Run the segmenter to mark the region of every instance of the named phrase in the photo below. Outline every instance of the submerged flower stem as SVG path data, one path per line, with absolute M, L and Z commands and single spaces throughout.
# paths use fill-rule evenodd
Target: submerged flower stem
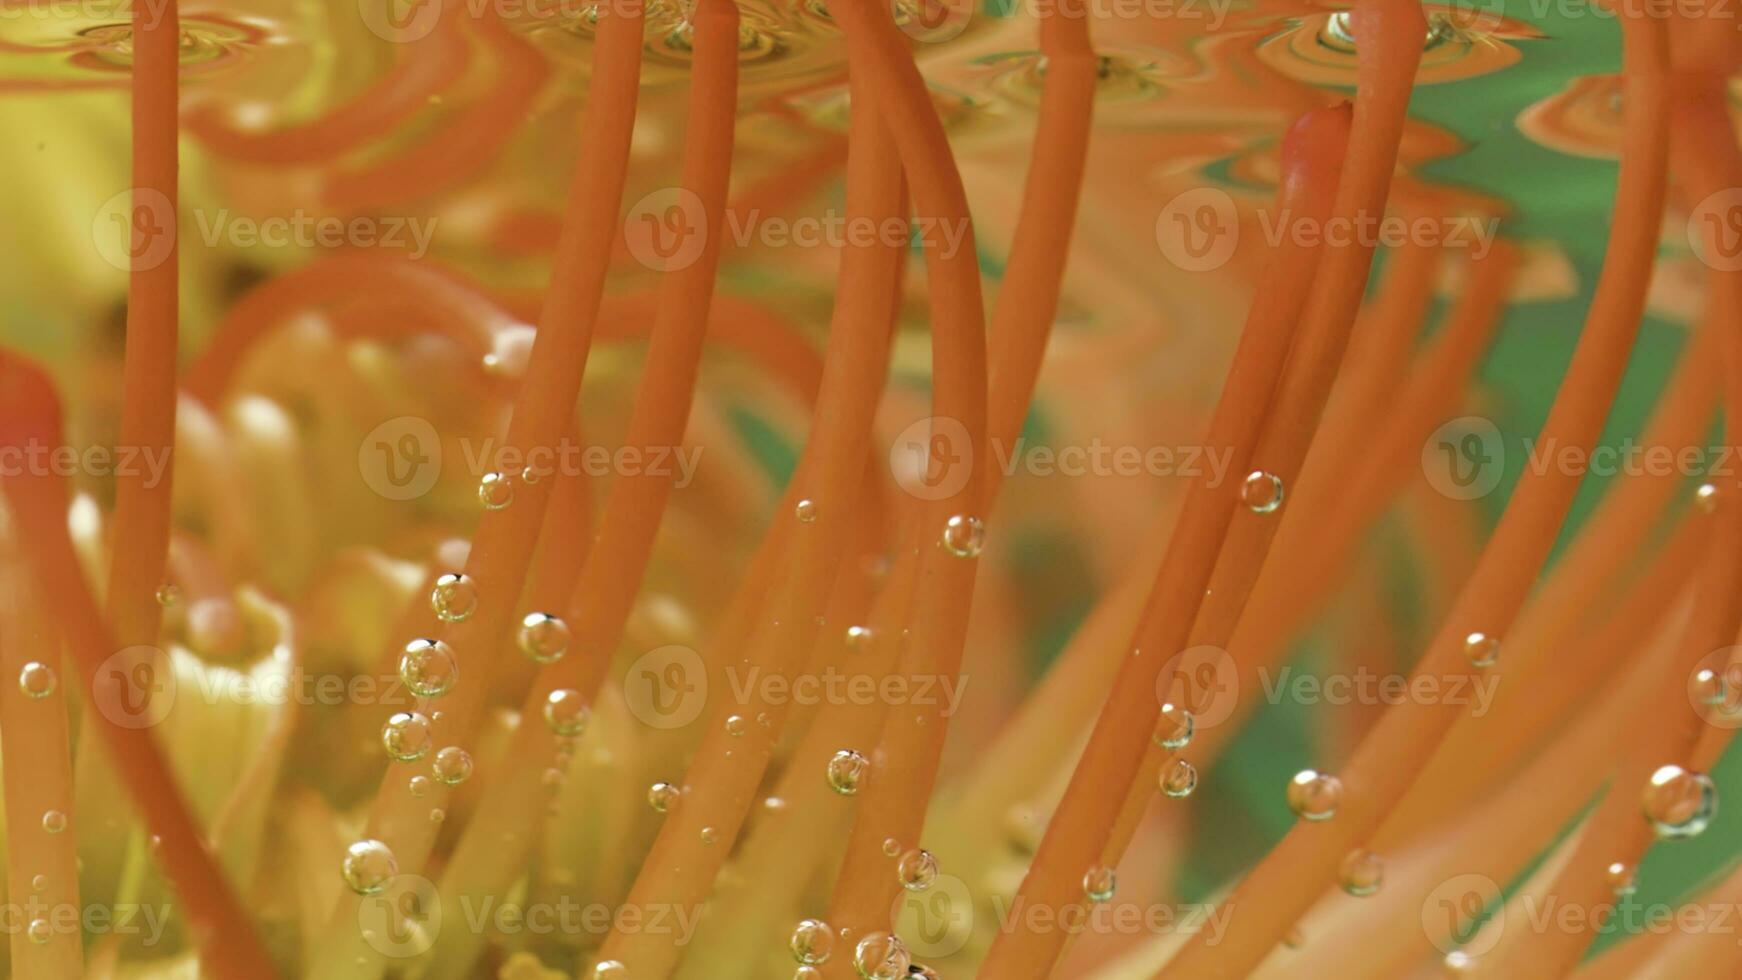
M 1126 788 L 1133 783 L 1143 758 L 1139 746 L 1147 743 L 1161 712 L 1155 689 L 1174 652 L 1183 648 L 1190 624 L 1195 618 L 1237 501 L 1236 482 L 1200 478 L 1192 483 L 1133 642 L 1133 655 L 1123 659 L 1116 682 L 1016 901 L 1062 912 L 1083 902 L 1082 876 L 1099 861 Z M 1257 292 L 1204 443 L 1231 449 L 1230 473 L 1242 471 L 1249 462 L 1283 371 L 1308 276 L 1299 274 L 1304 256 L 1284 253 L 1268 267 L 1269 288 Z M 1297 209 L 1326 195 L 1348 144 L 1349 111 L 1345 108 L 1312 111 L 1294 125 L 1284 143 L 1284 182 L 1279 196 Z M 986 978 L 1043 977 L 1050 972 L 1066 938 L 1062 931 L 1017 929 L 999 934 L 978 974 Z
M 1605 676 L 1594 656 L 1588 669 L 1568 674 L 1554 658 L 1541 652 L 1583 646 L 1568 641 L 1605 599 L 1624 588 L 1633 557 L 1648 543 L 1685 482 L 1678 473 L 1635 473 L 1614 483 L 1523 610 L 1505 642 L 1507 652 L 1488 672 L 1496 679 L 1491 709 L 1482 717 L 1460 717 L 1429 761 L 1423 776 L 1385 821 L 1387 836 L 1434 822 L 1517 765 Z M 1716 341 L 1723 328 L 1708 317 L 1687 344 L 1642 437 L 1643 446 L 1672 447 L 1696 444 L 1709 424 L 1717 398 Z
M 1315 495 L 1304 477 L 1302 498 L 1323 509 L 1302 509 L 1287 517 L 1275 541 L 1276 558 L 1268 563 L 1252 588 L 1252 604 L 1262 623 L 1281 618 L 1293 623 L 1303 620 L 1306 609 L 1288 602 L 1286 593 L 1312 593 L 1310 580 L 1337 581 L 1340 577 L 1313 563 L 1348 550 L 1399 484 L 1396 474 L 1415 459 L 1424 434 L 1466 383 L 1498 325 L 1520 256 L 1513 244 L 1502 240 L 1482 260 L 1472 260 L 1468 287 L 1434 340 L 1419 357 L 1415 370 L 1408 373 L 1404 393 L 1366 450 L 1369 458 L 1354 469 L 1363 492 L 1332 499 L 1321 482 Z M 1240 713 L 1236 705 L 1234 715 L 1206 728 L 1202 740 L 1180 752 L 1169 752 L 1153 742 L 1147 747 L 1145 767 L 1122 812 L 1105 863 L 1115 865 L 1152 796 L 1151 790 L 1162 767 L 1179 755 L 1190 754 L 1207 766 L 1241 727 L 1229 722 Z M 1281 644 L 1248 644 L 1250 633 L 1243 623 L 1227 638 L 1196 634 L 1190 644 L 1226 642 L 1238 667 L 1238 684 L 1256 683 L 1255 671 L 1285 650 Z M 1349 471 L 1318 470 L 1309 477 L 1335 480 Z
M 73 806 L 74 796 L 67 707 L 68 683 L 63 677 L 49 682 L 53 688 L 40 696 L 26 693 L 21 682 L 26 665 L 34 660 L 55 678 L 62 669 L 59 632 L 48 628 L 40 599 L 26 577 L 23 562 L 9 541 L 0 545 L 0 706 L 5 728 L 0 744 L 0 771 L 3 775 L 9 900 L 18 916 L 10 929 L 10 965 L 13 975 L 23 977 L 75 977 L 85 973 L 81 932 L 49 919 L 46 941 L 35 940 L 36 917 L 27 914 L 33 909 L 79 908 L 78 827 Z M 44 815 L 53 810 L 69 816 L 64 830 L 51 834 L 43 825 Z
M 524 460 L 554 448 L 569 430 L 604 285 L 613 237 L 620 226 L 619 211 L 635 111 L 641 50 L 642 7 L 636 0 L 610 5 L 603 15 L 594 80 L 583 123 L 582 154 L 576 167 L 545 306 L 504 444 Z M 506 637 L 543 521 L 552 481 L 544 480 L 518 488 L 515 505 L 483 514 L 465 569 L 480 591 L 477 609 L 466 620 L 443 627 L 440 638 L 457 651 L 465 677 L 443 700 L 434 731 L 437 746 L 470 747 L 491 682 L 492 662 Z M 451 790 L 438 781 L 426 798 L 413 796 L 409 779 L 426 768 L 415 763 L 390 763 L 369 818 L 368 836 L 388 843 L 403 874 L 422 870 L 440 827 L 428 819 L 429 811 L 444 807 Z M 332 977 L 367 975 L 380 969 L 381 955 L 361 941 L 357 924 L 358 895 L 342 893 L 321 952 L 320 974 Z
M 201 969 L 225 980 L 243 980 L 272 975 L 273 970 L 251 922 L 207 848 L 164 758 L 159 754 L 150 729 L 125 726 L 109 712 L 91 710 L 85 716 L 104 741 L 116 771 L 153 834 L 162 841 L 157 855 L 175 886 L 201 953 Z M 98 675 L 121 645 L 98 609 L 70 540 L 66 519 L 67 499 L 64 479 L 50 470 L 11 477 L 3 483 L 23 550 L 30 560 L 36 585 L 53 619 L 62 625 L 72 655 L 88 688 L 114 682 Z M 0 446 L 63 445 L 59 399 L 46 375 L 22 358 L 0 354 Z
M 1560 976 L 1570 971 L 1612 914 L 1613 887 L 1605 872 L 1613 861 L 1635 869 L 1654 839 L 1649 823 L 1640 815 L 1640 798 L 1654 770 L 1667 763 L 1688 764 L 1708 727 L 1686 701 L 1686 679 L 1702 656 L 1733 643 L 1742 617 L 1742 510 L 1733 499 L 1742 488 L 1732 479 L 1719 485 L 1719 502 L 1702 567 L 1696 608 L 1669 668 L 1662 671 L 1631 711 L 1632 720 L 1620 727 L 1635 734 L 1621 749 L 1609 791 L 1592 816 L 1550 889 L 1557 901 L 1572 901 L 1598 911 L 1579 928 L 1553 930 L 1529 943 L 1512 943 L 1478 961 L 1483 974 L 1495 976 Z M 1676 139 L 1680 145 L 1679 175 L 1694 203 L 1728 187 L 1742 186 L 1742 162 L 1727 107 L 1727 89 L 1720 78 L 1678 78 Z M 1742 271 L 1712 268 L 1707 301 L 1715 307 L 1710 324 L 1722 331 L 1725 395 L 1724 432 L 1731 445 L 1742 432 Z
M 541 721 L 542 708 L 553 690 L 573 690 L 590 705 L 603 680 L 609 652 L 616 648 L 632 608 L 673 485 L 670 473 L 619 473 L 610 484 L 597 540 L 580 569 L 580 579 L 566 609 L 577 642 L 569 655 L 540 671 L 527 698 L 502 770 L 485 776 L 487 791 L 441 882 L 446 895 L 496 895 L 522 869 L 524 855 L 536 837 L 525 828 L 526 813 L 537 812 L 543 772 L 554 765 L 561 740 Z M 625 443 L 647 449 L 680 444 L 689 417 L 693 390 L 704 341 L 723 235 L 708 235 L 696 261 L 663 277 L 647 357 Z M 681 183 L 699 202 L 702 227 L 721 228 L 733 148 L 737 84 L 737 9 L 725 0 L 703 0 L 694 13 L 696 53 Z M 468 947 L 463 956 L 452 955 L 469 936 L 456 935 L 442 969 L 461 972 L 476 950 Z
M 1026 419 L 1057 306 L 1077 207 L 1092 118 L 1098 63 L 1089 42 L 1087 12 L 1074 0 L 1065 0 L 1041 11 L 1041 46 L 1048 65 L 1031 161 L 1011 252 L 991 321 L 992 357 L 986 388 L 988 430 L 995 445 L 1013 442 Z M 855 936 L 888 927 L 890 907 L 902 889 L 884 842 L 896 839 L 906 851 L 919 847 L 926 823 L 926 808 L 913 802 L 931 798 L 950 719 L 942 704 L 891 707 L 883 716 L 873 776 L 859 801 L 827 920 Z M 939 594 L 923 585 L 920 594 L 939 614 L 938 633 L 901 647 L 897 673 L 916 678 L 957 678 L 972 587 L 971 575 L 957 577 L 956 593 Z M 1002 479 L 997 467 L 986 467 L 979 503 L 969 514 L 989 513 Z M 862 74 L 886 72 L 906 59 L 869 64 L 861 52 L 854 66 Z M 903 82 L 910 107 L 922 89 L 915 74 Z M 953 560 L 930 546 L 931 562 Z M 845 959 L 824 974 L 846 975 Z M 933 364 L 941 364 L 948 352 L 938 344 Z M 853 25 L 862 40 L 869 25 Z M 913 149 L 903 149 L 911 173 Z M 921 518 L 921 548 L 929 545 Z
M 756 616 L 749 643 L 723 660 L 735 669 L 789 677 L 804 664 L 817 639 L 818 625 L 846 550 L 854 509 L 874 506 L 861 499 L 875 408 L 884 386 L 902 251 L 883 242 L 843 249 L 836 306 L 824 366 L 824 380 L 804 452 L 771 536 L 782 535 L 785 569 Z M 745 822 L 786 721 L 787 703 L 768 701 L 758 686 L 742 701 L 722 702 L 712 710 L 687 774 L 683 805 L 667 816 L 627 900 L 633 906 L 695 907 L 705 900 Z M 848 158 L 847 213 L 882 220 L 899 212 L 901 169 L 870 92 L 857 86 Z M 608 939 L 600 958 L 621 961 L 635 974 L 669 975 L 683 951 L 668 938 L 617 930 Z M 794 513 L 795 497 L 809 501 L 814 510 L 803 520 Z M 727 727 L 731 713 L 753 720 L 737 730 Z
M 1218 945 L 1196 935 L 1162 972 L 1176 976 L 1237 975 L 1253 969 L 1286 934 L 1309 905 L 1335 880 L 1339 865 L 1350 850 L 1365 845 L 1384 816 L 1418 776 L 1420 760 L 1429 755 L 1459 714 L 1460 705 L 1405 703 L 1389 707 L 1341 773 L 1345 796 L 1335 820 L 1299 823 L 1226 898 L 1229 926 Z M 1540 438 L 1588 450 L 1599 434 L 1624 370 L 1641 317 L 1652 268 L 1665 191 L 1667 112 L 1664 39 L 1661 21 L 1625 19 L 1626 133 L 1611 238 L 1586 327 Z M 1416 676 L 1469 677 L 1476 669 L 1463 655 L 1464 638 L 1473 630 L 1503 636 L 1510 627 L 1556 537 L 1580 483 L 1577 473 L 1551 471 L 1524 475 L 1475 571 L 1417 667 Z
M 784 803 L 777 813 L 766 813 L 750 828 L 739 861 L 764 870 L 749 882 L 756 904 L 733 902 L 725 914 L 758 913 L 774 916 L 786 910 L 773 895 L 789 897 L 804 885 L 827 842 L 826 832 L 838 826 L 849 800 L 831 791 L 824 776 L 829 758 L 842 748 L 868 744 L 874 737 L 882 715 L 875 704 L 822 705 L 797 745 L 773 795 Z M 880 243 L 843 249 L 830 333 L 832 351 L 852 338 L 889 360 L 887 338 L 895 321 L 904 259 L 901 250 Z M 899 153 L 887 126 L 875 109 L 877 94 L 861 75 L 850 79 L 851 95 L 862 109 L 849 117 L 846 213 L 880 222 L 904 215 L 905 201 Z M 905 557 L 892 567 L 869 611 L 870 643 L 851 662 L 852 673 L 882 678 L 896 661 L 902 628 L 909 615 L 917 565 Z M 844 624 L 830 620 L 831 632 L 816 645 L 823 654 L 844 648 Z M 761 932 L 727 932 L 752 957 L 768 937 Z M 888 528 L 897 543 L 912 540 L 910 528 Z M 859 511 L 871 507 L 865 497 L 881 486 L 875 482 L 860 492 Z

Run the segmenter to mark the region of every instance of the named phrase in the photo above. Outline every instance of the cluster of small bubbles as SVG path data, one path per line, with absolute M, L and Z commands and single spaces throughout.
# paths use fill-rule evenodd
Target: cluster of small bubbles
M 56 689 L 57 679 L 54 669 L 45 664 L 33 661 L 26 664 L 21 668 L 18 681 L 20 689 L 27 697 L 34 699 L 46 698 Z
M 1618 897 L 1626 897 L 1634 894 L 1637 887 L 1635 871 L 1632 865 L 1621 861 L 1616 861 L 1609 863 L 1605 869 L 1605 878 L 1613 893 Z
M 432 762 L 432 771 L 436 779 L 447 785 L 457 785 L 469 778 L 473 770 L 473 760 L 466 750 L 458 746 L 447 746 L 437 751 Z
M 37 918 L 30 921 L 27 930 L 28 937 L 32 943 L 39 945 L 47 944 L 52 936 L 52 927 L 47 919 Z
M 1327 820 L 1334 816 L 1341 801 L 1343 790 L 1342 784 L 1336 776 L 1310 769 L 1299 771 L 1292 777 L 1287 788 L 1286 798 L 1290 808 L 1297 816 L 1309 821 L 1320 821 Z
M 680 797 L 682 791 L 676 786 L 666 782 L 656 782 L 649 787 L 647 798 L 650 807 L 655 811 L 662 814 L 668 812 L 676 803 Z
M 985 532 L 983 522 L 977 517 L 962 515 L 954 515 L 948 519 L 941 537 L 941 544 L 949 553 L 962 558 L 975 558 L 979 556 L 984 546 Z
M 381 893 L 397 871 L 396 857 L 385 843 L 374 839 L 365 839 L 354 842 L 347 847 L 341 865 L 341 875 L 346 884 L 355 892 L 362 895 L 371 895 Z
M 179 587 L 172 583 L 167 582 L 159 586 L 156 592 L 156 599 L 161 606 L 167 607 L 175 605 L 179 600 L 181 595 Z
M 463 573 L 446 573 L 436 579 L 431 591 L 430 600 L 431 608 L 442 621 L 452 623 L 462 622 L 472 615 L 478 605 L 478 595 L 476 585 L 470 577 Z
M 452 649 L 443 641 L 421 638 L 412 641 L 404 648 L 399 667 L 400 677 L 409 689 L 419 697 L 432 698 L 444 695 L 451 690 L 458 678 L 458 661 Z
M 1500 639 L 1479 631 L 1468 633 L 1464 640 L 1463 649 L 1465 657 L 1474 667 L 1489 667 L 1495 663 L 1500 652 Z
M 596 963 L 591 974 L 591 980 L 628 980 L 629 974 L 628 968 L 620 962 L 615 960 L 607 960 Z
M 491 472 L 484 475 L 480 481 L 477 491 L 478 499 L 485 509 L 493 511 L 505 509 L 513 502 L 515 491 L 511 478 L 504 472 Z
M 897 876 L 903 888 L 909 891 L 922 891 L 931 886 L 936 879 L 939 872 L 939 865 L 934 855 L 924 849 L 912 849 L 902 855 L 897 865 Z
M 859 939 L 854 951 L 854 967 L 864 980 L 902 980 L 907 976 L 912 959 L 904 943 L 896 936 L 887 932 L 873 932 Z
M 1282 506 L 1284 499 L 1284 485 L 1280 477 L 1267 471 L 1255 470 L 1248 474 L 1242 482 L 1239 493 L 1240 500 L 1252 513 L 1263 514 L 1273 513 Z
M 818 512 L 817 504 L 809 499 L 800 499 L 795 506 L 795 517 L 802 523 L 811 523 L 816 520 Z
M 543 709 L 543 716 L 548 726 L 556 735 L 567 738 L 581 735 L 586 729 L 591 713 L 579 691 L 571 689 L 553 690 L 547 697 Z
M 1643 798 L 1644 813 L 1658 837 L 1668 839 L 1683 839 L 1697 836 L 1706 828 L 1716 814 L 1717 802 L 1715 785 L 1707 775 L 1687 770 L 1678 765 L 1669 764 L 1660 767 L 1651 774 Z
M 847 628 L 845 635 L 845 642 L 848 649 L 855 651 L 862 651 L 868 648 L 872 639 L 872 631 L 867 627 L 860 625 L 855 625 Z
M 544 612 L 531 612 L 523 618 L 518 634 L 518 646 L 522 653 L 529 659 L 538 664 L 551 664 L 562 658 L 567 652 L 571 639 L 570 630 L 562 619 Z
M 66 830 L 68 819 L 65 813 L 59 810 L 51 809 L 43 814 L 41 825 L 48 834 L 58 834 Z
M 429 720 L 419 712 L 397 712 L 391 716 L 384 725 L 381 734 L 383 747 L 392 759 L 402 762 L 411 762 L 422 758 L 430 749 L 431 735 Z
M 858 751 L 844 749 L 835 753 L 828 763 L 826 773 L 829 785 L 836 792 L 843 795 L 853 795 L 857 793 L 870 762 Z
M 1372 851 L 1358 848 L 1348 853 L 1341 863 L 1339 870 L 1339 880 L 1344 891 L 1352 896 L 1363 897 L 1376 893 L 1382 885 L 1384 868 L 1383 860 Z
M 724 723 L 725 730 L 728 735 L 735 737 L 741 737 L 746 730 L 746 721 L 742 716 L 734 714 L 727 717 Z
M 1084 893 L 1090 902 L 1101 903 L 1109 901 L 1114 895 L 1116 888 L 1116 872 L 1112 867 L 1099 865 L 1089 869 L 1083 876 L 1082 883 Z
M 796 925 L 789 939 L 789 948 L 795 960 L 802 965 L 819 965 L 827 962 L 832 954 L 836 935 L 827 923 L 816 919 L 804 919 Z
M 1195 716 L 1184 706 L 1169 702 L 1162 705 L 1160 719 L 1154 734 L 1154 739 L 1157 745 L 1164 749 L 1176 751 L 1188 745 L 1195 733 Z
M 1702 483 L 1696 490 L 1694 497 L 1696 504 L 1702 512 L 1709 514 L 1716 512 L 1719 502 L 1719 490 L 1713 483 Z
M 713 826 L 704 826 L 700 831 L 699 836 L 702 843 L 709 845 L 716 843 L 718 839 L 718 832 Z
M 414 775 L 409 779 L 408 784 L 409 791 L 414 798 L 420 798 L 426 795 L 433 787 L 433 783 L 428 777 L 421 775 Z
M 1183 759 L 1178 759 L 1163 774 L 1160 781 L 1160 788 L 1165 795 L 1171 798 L 1181 798 L 1189 796 L 1198 785 L 1198 772 L 1191 763 Z

